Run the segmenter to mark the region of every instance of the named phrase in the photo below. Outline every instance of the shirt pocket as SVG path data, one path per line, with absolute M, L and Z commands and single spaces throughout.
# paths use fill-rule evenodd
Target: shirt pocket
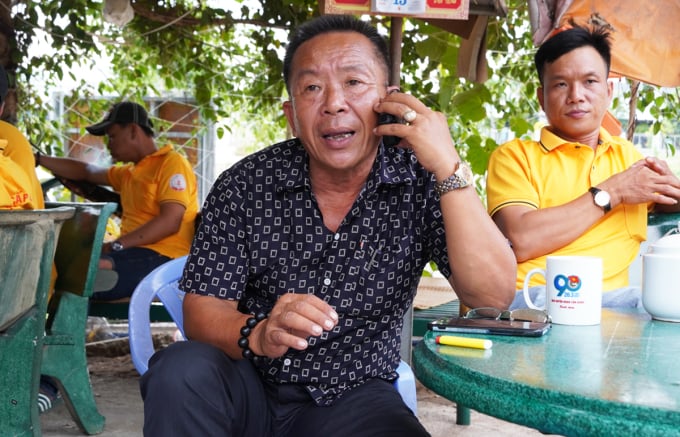
M 368 242 L 364 244 L 364 249 L 360 255 L 361 271 L 368 274 L 376 273 L 380 275 L 387 274 L 387 272 L 396 268 L 399 262 L 409 250 L 411 239 L 411 235 L 403 235 L 393 236 L 391 235 L 386 238 L 379 238 L 372 242 Z

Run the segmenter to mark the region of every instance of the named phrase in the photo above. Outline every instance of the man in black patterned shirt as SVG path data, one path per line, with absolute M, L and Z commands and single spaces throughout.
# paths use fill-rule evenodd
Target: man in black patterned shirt
M 202 218 L 180 285 L 187 293 L 184 299 L 184 329 L 191 341 L 176 343 L 155 355 L 141 383 L 145 406 L 145 435 L 314 436 L 419 436 L 428 434 L 394 388 L 404 312 L 411 306 L 423 267 L 433 259 L 466 305 L 507 307 L 514 296 L 515 260 L 510 248 L 489 217 L 470 182 L 469 168 L 458 157 L 445 116 L 429 109 L 413 96 L 391 92 L 387 44 L 374 28 L 350 16 L 323 16 L 302 25 L 290 38 L 284 61 L 284 78 L 290 98 L 283 108 L 296 138 L 269 147 L 242 160 L 219 177 L 205 203 Z M 379 113 L 389 113 L 407 122 L 377 126 Z M 400 136 L 397 146 L 384 146 L 382 136 Z

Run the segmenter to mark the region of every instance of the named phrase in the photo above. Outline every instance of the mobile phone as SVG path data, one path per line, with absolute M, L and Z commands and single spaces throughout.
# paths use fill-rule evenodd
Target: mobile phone
M 499 335 L 534 337 L 539 337 L 547 333 L 551 327 L 551 323 L 531 322 L 514 320 L 472 319 L 461 317 L 444 317 L 428 323 L 428 329 L 438 332 L 446 332 L 469 333 Z
M 401 121 L 395 116 L 391 114 L 387 113 L 380 113 L 378 119 L 378 125 L 391 124 L 401 124 Z M 401 138 L 396 136 L 383 136 L 383 142 L 385 146 L 396 146 L 401 140 Z

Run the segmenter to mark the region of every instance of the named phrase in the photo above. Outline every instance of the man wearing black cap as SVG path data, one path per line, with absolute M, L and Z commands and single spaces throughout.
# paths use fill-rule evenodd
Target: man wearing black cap
M 34 159 L 30 143 L 24 135 L 13 125 L 4 121 L 0 121 L 0 209 L 39 209 L 44 208 L 44 203 L 42 190 L 34 168 Z M 6 71 L 0 65 L 0 116 L 4 109 L 8 88 L 8 79 Z
M 108 185 L 121 195 L 122 216 L 120 237 L 116 241 L 105 243 L 99 265 L 100 269 L 114 270 L 118 275 L 117 282 L 110 291 L 99 291 L 92 296 L 96 300 L 114 300 L 130 297 L 136 286 L 150 271 L 167 261 L 187 254 L 194 234 L 194 222 L 198 209 L 196 177 L 189 162 L 169 145 L 158 149 L 155 144 L 153 126 L 144 107 L 136 103 L 127 101 L 115 104 L 102 121 L 86 128 L 89 133 L 96 136 L 108 136 L 107 147 L 114 161 L 126 163 L 105 168 L 69 158 L 61 158 L 37 155 L 36 162 L 48 169 L 57 176 L 102 185 Z

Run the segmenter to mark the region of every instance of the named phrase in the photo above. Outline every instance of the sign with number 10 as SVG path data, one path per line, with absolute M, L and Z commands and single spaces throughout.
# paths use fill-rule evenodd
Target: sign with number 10
M 384 15 L 409 16 L 417 18 L 428 18 L 451 19 L 468 20 L 469 0 L 320 0 L 321 11 L 326 14 L 352 14 L 359 15 L 363 14 Z

